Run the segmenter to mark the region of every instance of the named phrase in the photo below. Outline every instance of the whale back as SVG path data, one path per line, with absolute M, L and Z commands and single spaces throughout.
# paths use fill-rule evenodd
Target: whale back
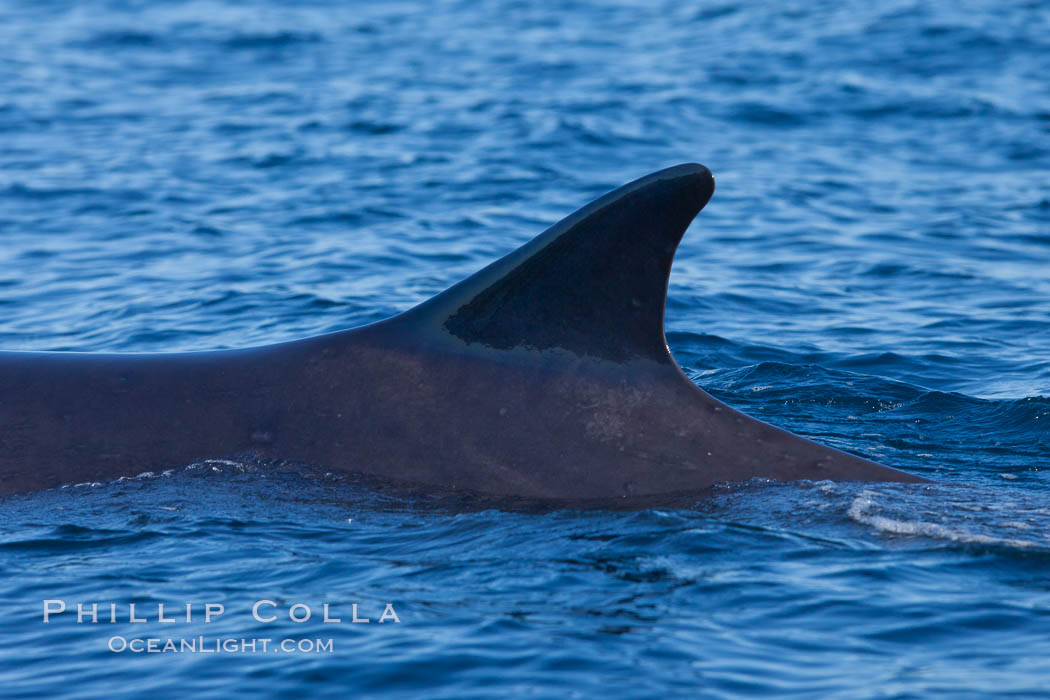
M 491 495 L 553 499 L 663 498 L 668 494 L 696 494 L 717 483 L 752 478 L 914 481 L 919 479 L 787 433 L 735 411 L 696 387 L 675 364 L 665 341 L 663 320 L 668 278 L 675 250 L 687 227 L 713 194 L 714 182 L 706 167 L 689 163 L 654 173 L 597 199 L 511 253 L 431 299 L 389 320 L 363 327 L 259 348 L 213 352 L 139 355 L 56 353 L 0 353 L 0 494 L 129 475 L 244 454 L 444 489 L 469 489 Z

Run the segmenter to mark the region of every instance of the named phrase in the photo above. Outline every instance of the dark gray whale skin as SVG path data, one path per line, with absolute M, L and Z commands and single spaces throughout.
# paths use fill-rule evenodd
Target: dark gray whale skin
M 663 322 L 668 275 L 679 239 L 714 192 L 714 179 L 705 167 L 689 163 L 657 172 L 601 197 L 510 254 L 439 295 L 389 320 L 356 329 L 245 350 L 160 354 L 0 353 L 0 495 L 182 466 L 198 460 L 246 453 L 438 489 L 537 499 L 640 499 L 650 504 L 675 495 L 701 493 L 715 484 L 764 477 L 780 480 L 926 481 L 782 431 L 736 411 L 697 388 L 675 364 L 664 339 Z

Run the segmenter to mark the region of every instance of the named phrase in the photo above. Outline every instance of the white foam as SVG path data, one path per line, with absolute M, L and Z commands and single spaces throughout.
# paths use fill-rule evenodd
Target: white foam
M 857 522 L 871 527 L 880 532 L 892 534 L 922 536 L 962 543 L 996 545 L 1023 548 L 1039 547 L 1038 543 L 1012 538 L 1003 538 L 970 532 L 966 530 L 942 525 L 938 523 L 916 520 L 895 519 L 875 512 L 879 507 L 873 498 L 880 494 L 870 491 L 865 491 L 854 498 L 847 512 L 848 517 Z

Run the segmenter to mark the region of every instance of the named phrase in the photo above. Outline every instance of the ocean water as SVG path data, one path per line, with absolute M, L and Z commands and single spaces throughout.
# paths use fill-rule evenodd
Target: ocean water
M 629 697 L 781 695 L 818 697 L 1041 696 L 1050 688 L 1050 9 L 1041 2 L 562 2 L 129 2 L 0 2 L 0 349 L 174 352 L 265 344 L 360 325 L 411 307 L 516 247 L 597 195 L 653 170 L 691 160 L 711 167 L 719 187 L 684 239 L 672 271 L 666 321 L 670 348 L 689 377 L 715 397 L 776 425 L 930 479 L 934 486 L 757 482 L 726 488 L 691 509 L 627 512 L 518 509 L 395 495 L 323 473 L 280 473 L 223 458 L 165 470 L 144 463 L 140 477 L 0 499 L 0 696 L 11 697 L 215 696 Z M 204 651 L 222 639 L 293 639 L 293 650 Z M 200 640 L 195 652 L 135 652 L 129 639 Z M 100 623 L 76 622 L 77 603 L 98 603 Z M 42 622 L 45 600 L 61 600 L 69 609 Z M 205 604 L 225 606 L 206 623 Z M 176 622 L 158 621 L 159 603 Z

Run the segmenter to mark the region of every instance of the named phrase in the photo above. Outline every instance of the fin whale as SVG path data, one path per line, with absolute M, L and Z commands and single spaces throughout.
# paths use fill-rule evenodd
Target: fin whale
M 651 174 L 601 197 L 483 270 L 400 315 L 360 328 L 256 348 L 191 353 L 123 354 L 0 352 L 0 494 L 31 491 L 185 465 L 199 460 L 247 453 L 440 489 L 462 489 L 495 496 L 546 499 L 615 499 L 701 493 L 715 484 L 764 477 L 782 480 L 926 481 L 772 427 L 728 407 L 694 385 L 677 366 L 666 344 L 663 325 L 667 282 L 677 244 L 715 189 L 711 173 L 702 165 L 684 164 Z

